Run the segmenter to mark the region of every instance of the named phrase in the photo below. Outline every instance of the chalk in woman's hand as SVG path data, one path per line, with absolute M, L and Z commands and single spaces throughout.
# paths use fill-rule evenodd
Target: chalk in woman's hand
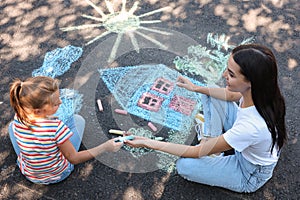
M 156 132 L 157 130 L 157 128 L 150 122 L 149 121 L 148 125 L 151 129 L 152 131 Z
M 97 103 L 99 111 L 103 111 L 103 108 L 102 103 L 100 99 L 97 99 Z
M 124 131 L 119 130 L 111 129 L 110 128 L 109 133 L 113 134 L 122 135 L 126 132 Z
M 117 109 L 115 109 L 115 112 L 119 114 L 126 115 L 129 113 L 125 110 Z

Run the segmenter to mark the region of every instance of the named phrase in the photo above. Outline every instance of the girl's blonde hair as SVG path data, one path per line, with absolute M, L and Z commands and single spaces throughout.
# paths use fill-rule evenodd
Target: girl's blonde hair
M 17 117 L 21 123 L 28 126 L 32 123 L 28 117 L 28 111 L 36 109 L 41 109 L 47 104 L 52 104 L 52 96 L 59 88 L 59 80 L 44 76 L 36 76 L 38 77 L 33 77 L 26 79 L 23 83 L 20 79 L 16 79 L 10 86 L 10 105 L 14 108 Z

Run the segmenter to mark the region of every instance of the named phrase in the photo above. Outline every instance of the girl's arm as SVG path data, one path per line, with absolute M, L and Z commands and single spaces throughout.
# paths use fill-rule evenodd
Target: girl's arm
M 232 92 L 230 91 L 226 88 L 211 88 L 200 86 L 194 84 L 189 80 L 188 79 L 181 76 L 177 78 L 177 85 L 180 87 L 186 88 L 188 90 L 201 93 L 219 99 L 229 101 L 237 101 L 243 96 L 238 92 Z
M 111 139 L 91 149 L 81 151 L 77 152 L 72 143 L 68 140 L 61 145 L 59 145 L 59 148 L 62 153 L 69 162 L 73 164 L 78 164 L 89 160 L 105 152 L 115 152 L 119 150 L 122 146 L 124 144 L 121 142 L 117 142 L 113 141 L 116 139 Z
M 144 147 L 148 148 L 165 152 L 173 155 L 192 158 L 197 158 L 208 155 L 216 153 L 219 153 L 233 148 L 225 141 L 223 135 L 220 136 L 215 138 L 211 138 L 202 140 L 200 144 L 197 146 L 191 146 L 179 144 L 165 142 L 154 140 L 149 139 L 147 138 L 135 136 L 135 139 L 131 141 L 126 141 L 126 144 L 133 147 Z

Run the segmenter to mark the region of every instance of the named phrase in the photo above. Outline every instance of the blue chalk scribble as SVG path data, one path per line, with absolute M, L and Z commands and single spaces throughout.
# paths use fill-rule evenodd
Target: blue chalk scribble
M 70 69 L 71 64 L 80 58 L 83 52 L 82 48 L 69 45 L 63 48 L 58 48 L 52 51 L 46 53 L 42 67 L 35 69 L 32 73 L 32 77 L 39 76 L 46 76 L 54 78 L 63 74 Z M 53 116 L 56 116 L 65 123 L 71 118 L 74 114 L 79 112 L 81 108 L 83 99 L 83 95 L 78 93 L 78 91 L 72 89 L 68 89 L 60 89 L 60 96 L 62 103 L 57 111 Z
M 78 93 L 78 91 L 72 89 L 68 89 L 66 88 L 64 89 L 60 89 L 60 97 L 62 101 L 62 103 L 57 111 L 54 115 L 55 116 L 56 116 L 65 123 L 72 117 L 74 113 L 78 113 L 80 110 L 82 106 L 83 99 L 83 95 Z
M 70 68 L 72 63 L 78 60 L 82 54 L 83 51 L 82 48 L 69 45 L 63 48 L 58 48 L 52 51 L 46 53 L 43 64 L 40 68 L 36 69 L 32 72 L 32 77 L 39 76 L 46 76 L 54 78 L 63 74 Z

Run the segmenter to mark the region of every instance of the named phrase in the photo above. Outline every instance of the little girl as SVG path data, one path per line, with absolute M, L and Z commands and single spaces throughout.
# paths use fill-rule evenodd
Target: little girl
M 10 91 L 10 102 L 15 111 L 15 116 L 9 127 L 9 134 L 15 151 L 18 157 L 17 163 L 22 173 L 26 178 L 32 182 L 42 184 L 47 184 L 56 183 L 61 181 L 68 177 L 74 168 L 74 164 L 82 163 L 93 158 L 102 153 L 107 151 L 112 152 L 118 151 L 122 147 L 122 142 L 116 142 L 112 139 L 98 146 L 91 149 L 78 152 L 85 126 L 85 121 L 81 116 L 76 115 L 70 120 L 67 125 L 60 120 L 52 116 L 58 109 L 62 102 L 59 96 L 59 80 L 48 77 L 39 76 L 26 79 L 26 81 L 16 80 L 11 84 Z

